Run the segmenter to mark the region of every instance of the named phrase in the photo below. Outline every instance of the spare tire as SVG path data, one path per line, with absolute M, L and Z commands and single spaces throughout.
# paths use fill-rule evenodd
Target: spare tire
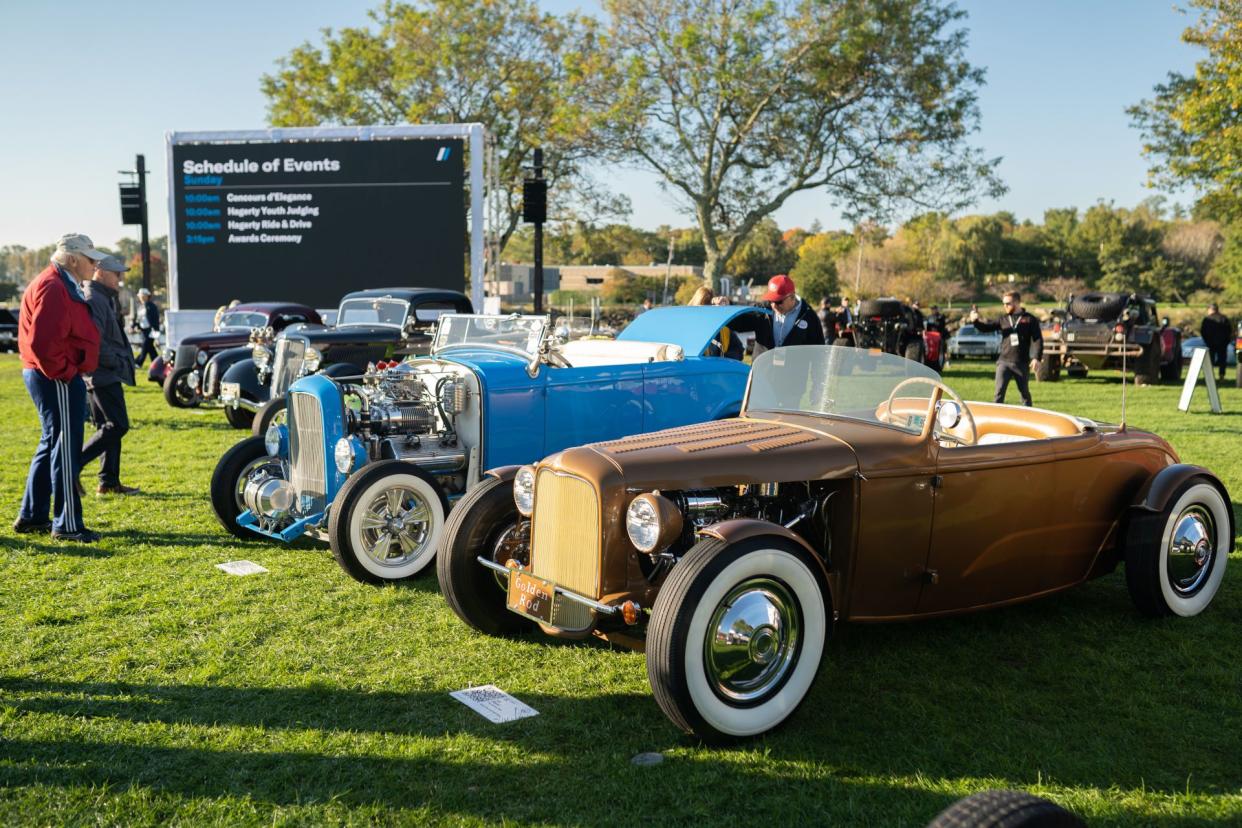
M 1104 320 L 1110 321 L 1118 318 L 1128 305 L 1129 299 L 1129 294 L 1119 293 L 1089 293 L 1077 296 L 1070 299 L 1069 310 L 1074 317 L 1085 319 Z
M 862 317 L 873 317 L 892 318 L 902 316 L 905 306 L 900 300 L 893 298 L 864 299 L 860 302 L 858 315 Z

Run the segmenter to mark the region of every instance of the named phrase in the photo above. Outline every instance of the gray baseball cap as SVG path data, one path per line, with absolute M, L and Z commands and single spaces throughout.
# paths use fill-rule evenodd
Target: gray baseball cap
M 124 273 L 129 269 L 118 256 L 108 255 L 98 261 L 96 265 L 97 269 L 118 273 Z
M 95 249 L 92 240 L 84 234 L 69 233 L 64 235 L 58 240 L 56 248 L 58 252 L 65 252 L 84 256 L 95 261 L 99 261 L 105 258 L 108 254 Z

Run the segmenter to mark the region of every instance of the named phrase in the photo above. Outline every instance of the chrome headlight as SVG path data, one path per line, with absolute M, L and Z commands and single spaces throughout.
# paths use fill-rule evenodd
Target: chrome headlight
M 650 554 L 664 550 L 680 537 L 683 525 L 681 513 L 669 499 L 655 493 L 646 493 L 638 496 L 631 502 L 626 515 L 626 525 L 627 533 L 635 548 L 642 552 Z
M 513 486 L 515 504 L 519 512 L 524 516 L 529 517 L 533 513 L 535 480 L 535 473 L 533 468 L 529 466 L 523 466 L 516 473 Z
M 198 350 L 196 354 L 196 361 L 199 366 L 204 365 L 208 360 L 208 356 L 207 352 L 202 350 Z
M 320 365 L 322 360 L 322 354 L 315 347 L 308 347 L 305 352 L 304 357 L 304 371 L 308 374 L 318 371 Z
M 348 437 L 341 437 L 334 446 L 334 457 L 335 465 L 339 473 L 346 475 L 350 474 L 358 465 L 358 461 L 364 451 L 362 444 L 356 440 Z
M 272 424 L 265 433 L 265 447 L 269 456 L 281 456 L 287 452 L 288 440 L 288 430 L 286 426 L 282 424 Z
M 270 362 L 271 356 L 271 352 L 266 346 L 258 345 L 252 349 L 252 357 L 256 365 L 260 369 L 266 369 Z

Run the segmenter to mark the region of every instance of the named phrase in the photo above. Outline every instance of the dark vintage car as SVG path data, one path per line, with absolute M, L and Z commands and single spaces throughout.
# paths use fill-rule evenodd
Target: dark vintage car
M 1037 370 L 1038 379 L 1056 381 L 1063 368 L 1069 376 L 1085 376 L 1089 370 L 1124 369 L 1140 384 L 1153 384 L 1162 379 L 1176 383 L 1181 378 L 1181 361 L 1173 356 L 1180 353 L 1179 332 L 1174 327 L 1172 336 L 1165 336 L 1169 329 L 1163 329 L 1154 299 L 1134 293 L 1105 293 L 1095 292 L 1069 297 L 1062 320 L 1044 333 L 1043 356 Z
M 1130 595 L 1142 615 L 1194 616 L 1206 609 L 1220 586 L 1235 532 L 1232 502 L 1221 481 L 1206 468 L 1183 464 L 1167 442 L 1154 434 L 1044 410 L 962 400 L 927 366 L 890 355 L 831 345 L 774 349 L 755 359 L 741 417 L 567 449 L 531 466 L 497 469 L 463 498 L 444 531 L 437 566 L 441 590 L 454 613 L 477 630 L 500 636 L 537 628 L 566 639 L 596 635 L 620 645 L 645 649 L 649 680 L 660 707 L 677 726 L 708 741 L 762 734 L 784 721 L 804 699 L 820 667 L 825 644 L 837 623 L 893 621 L 952 615 L 1039 598 L 1124 567 Z
M 166 401 L 173 407 L 193 407 L 203 402 L 202 385 L 203 368 L 214 355 L 224 350 L 248 344 L 255 329 L 269 329 L 273 332 L 278 332 L 293 324 L 322 324 L 319 312 L 306 305 L 283 302 L 256 302 L 239 304 L 227 310 L 210 332 L 195 334 L 182 338 L 176 349 L 168 348 L 151 366 L 149 378 L 161 377 Z
M 941 331 L 927 328 L 921 314 L 911 306 L 893 297 L 861 300 L 853 323 L 839 333 L 838 344 L 850 344 L 861 348 L 876 349 L 928 365 L 939 372 L 943 369 L 947 357 Z
M 0 307 L 0 352 L 8 351 L 13 352 L 17 351 L 18 347 L 17 335 L 18 331 L 18 313 L 13 309 Z
M 369 363 L 430 353 L 434 324 L 443 313 L 473 313 L 471 300 L 462 292 L 438 289 L 397 287 L 362 290 L 344 295 L 338 308 L 335 326 L 293 325 L 270 340 L 252 342 L 250 357 L 234 361 L 225 371 L 210 372 L 219 377 L 219 396 L 234 427 L 251 426 L 255 435 L 263 436 L 271 423 L 283 419 L 285 393 L 294 379 L 320 372 L 332 377 L 361 376 Z

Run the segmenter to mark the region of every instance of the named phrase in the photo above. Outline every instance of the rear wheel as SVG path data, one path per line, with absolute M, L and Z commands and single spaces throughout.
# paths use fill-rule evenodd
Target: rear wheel
M 916 362 L 922 363 L 924 360 L 923 342 L 919 341 L 909 342 L 905 347 L 903 355 L 907 359 Z
M 1024 792 L 1005 790 L 989 790 L 963 798 L 950 806 L 934 818 L 927 828 L 1080 828 L 1086 824 L 1073 813 L 1050 801 Z
M 245 486 L 251 475 L 265 467 L 277 474 L 281 471 L 278 459 L 268 455 L 263 438 L 250 437 L 235 445 L 222 456 L 213 472 L 210 484 L 210 494 L 213 510 L 222 527 L 236 537 L 253 540 L 262 537 L 244 528 L 237 523 L 237 517 L 246 509 L 243 499 Z
M 818 670 L 828 630 L 828 612 L 823 591 L 805 552 L 784 539 L 767 536 L 731 544 L 711 538 L 697 543 L 674 568 L 655 600 L 647 638 L 647 672 L 657 703 L 673 723 L 707 742 L 720 742 L 760 734 L 780 725 L 804 699 Z
M 270 400 L 262 406 L 253 416 L 252 435 L 261 437 L 265 436 L 269 427 L 274 424 L 283 424 L 287 421 L 286 397 L 282 396 Z
M 255 413 L 241 407 L 234 408 L 230 406 L 225 406 L 224 411 L 225 417 L 230 426 L 236 429 L 250 429 L 254 419 Z
M 1229 504 L 1214 485 L 1200 477 L 1182 483 L 1161 512 L 1136 512 L 1127 529 L 1125 543 L 1125 568 L 1127 585 L 1133 601 L 1142 614 L 1155 617 L 1173 615 L 1187 617 L 1196 615 L 1205 609 L 1218 591 L 1232 545 L 1231 513 Z
M 368 465 L 348 479 L 333 501 L 328 531 L 332 552 L 341 567 L 352 577 L 364 583 L 377 584 L 414 577 L 433 563 L 449 509 L 448 501 L 441 487 L 427 472 L 412 463 L 390 460 Z
M 469 491 L 456 506 L 446 525 L 437 558 L 437 574 L 442 594 L 453 612 L 469 626 L 485 634 L 497 636 L 517 634 L 533 628 L 535 623 L 506 609 L 506 578 L 478 563 L 477 558 L 482 557 L 504 564 L 512 558 L 524 565 L 529 565 L 529 521 L 520 521 L 513 499 L 513 482 L 487 478 Z
M 1061 360 L 1059 356 L 1044 356 L 1038 362 L 1035 373 L 1038 381 L 1045 382 L 1043 381 L 1053 382 L 1059 380 L 1061 367 Z
M 1157 383 L 1160 375 L 1160 345 L 1158 339 L 1153 339 L 1148 345 L 1144 346 L 1144 350 L 1137 360 L 1134 369 L 1135 384 L 1144 385 L 1152 385 Z

